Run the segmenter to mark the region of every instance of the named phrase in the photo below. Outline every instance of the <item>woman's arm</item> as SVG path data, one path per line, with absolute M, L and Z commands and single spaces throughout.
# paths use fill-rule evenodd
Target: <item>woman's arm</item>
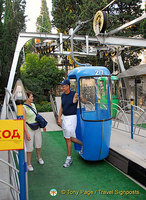
M 23 113 L 24 125 L 24 129 L 26 136 L 26 138 L 29 142 L 31 139 L 26 126 L 26 112 L 24 108 L 23 107 Z

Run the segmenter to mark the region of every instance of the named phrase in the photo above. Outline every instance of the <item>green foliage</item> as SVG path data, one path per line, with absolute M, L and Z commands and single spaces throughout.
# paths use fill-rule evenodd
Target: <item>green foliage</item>
M 109 18 L 108 29 L 109 31 L 114 29 L 122 25 L 139 17 L 142 15 L 141 2 L 143 1 L 139 0 L 119 0 L 121 1 L 116 1 L 109 9 L 108 7 Z M 138 35 L 140 34 L 139 29 L 139 25 L 138 23 L 134 29 L 132 28 L 125 29 L 117 33 L 116 34 L 116 35 L 121 36 L 131 36 Z
M 143 38 L 145 38 L 146 40 L 146 19 L 144 20 L 143 21 L 140 25 L 140 27 L 142 34 Z
M 52 7 L 53 22 L 54 24 L 60 32 L 68 32 L 70 28 L 75 28 L 76 24 L 76 23 L 79 19 L 79 16 L 81 11 L 82 1 L 78 0 L 53 0 L 52 3 L 53 6 Z
M 52 112 L 53 111 L 52 108 L 51 103 L 47 101 L 43 101 L 41 102 L 39 103 L 41 104 L 36 104 L 36 108 L 38 112 Z
M 65 74 L 64 70 L 60 70 L 56 67 L 57 65 L 57 59 L 53 57 L 50 57 L 44 56 L 40 58 L 38 54 L 33 53 L 31 54 L 27 54 L 25 59 L 25 63 L 23 65 L 20 72 L 21 78 L 24 84 L 25 89 L 31 90 L 34 94 L 35 98 L 37 101 L 38 102 L 45 100 L 48 100 L 48 96 L 50 93 L 53 94 L 55 93 L 57 85 L 62 81 Z M 47 93 L 47 95 L 45 91 L 49 91 Z
M 26 54 L 34 52 L 35 48 L 35 39 L 33 39 L 29 40 L 27 43 L 26 42 L 24 46 L 25 54 L 26 56 Z
M 3 29 L 3 25 L 2 21 L 3 17 L 3 1 L 4 0 L 0 1 L 0 76 L 1 78 L 2 68 L 2 41 Z M 2 92 L 2 88 L 0 86 L 0 94 Z
M 25 8 L 25 4 L 26 4 L 25 0 L 14 0 L 16 1 L 8 0 L 2 1 L 0 1 L 0 70 L 1 74 L 0 83 L 0 89 L 4 94 L 4 89 L 7 85 L 8 78 L 11 67 L 15 49 L 18 36 L 19 32 L 25 29 L 25 14 L 24 16 Z M 17 74 L 19 73 L 19 69 L 21 65 L 22 61 L 22 59 L 21 54 L 20 56 L 17 69 Z

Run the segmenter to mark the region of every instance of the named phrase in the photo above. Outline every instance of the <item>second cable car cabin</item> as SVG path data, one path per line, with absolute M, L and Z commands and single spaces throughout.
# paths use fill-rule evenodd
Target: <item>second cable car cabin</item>
M 73 69 L 68 75 L 68 77 L 71 83 L 71 87 L 74 86 L 74 90 L 78 91 L 79 99 L 79 107 L 77 110 L 77 125 L 76 134 L 78 139 L 82 141 L 83 145 L 83 154 L 80 155 L 86 160 L 93 161 L 101 160 L 107 157 L 109 153 L 109 149 L 111 130 L 112 119 L 111 104 L 111 78 L 110 73 L 108 69 L 104 67 L 96 67 L 89 66 L 85 67 L 81 67 Z M 107 90 L 106 91 L 106 103 L 101 103 L 102 90 L 100 82 L 100 77 L 106 77 L 106 82 L 105 82 Z M 80 146 L 75 144 L 75 150 L 78 151 L 80 150 Z
M 112 88 L 112 104 L 113 102 L 112 107 L 112 117 L 115 118 L 117 113 L 117 108 L 118 108 L 117 106 L 119 102 L 118 93 L 118 80 L 119 80 L 117 76 L 111 76 Z M 107 104 L 108 98 L 107 100 L 106 94 L 107 96 L 107 91 L 105 90 L 109 89 L 107 87 L 106 81 L 109 79 L 106 77 L 101 77 L 97 80 L 99 80 L 99 84 L 98 87 L 100 88 L 101 94 L 101 98 L 100 102 L 104 104 Z

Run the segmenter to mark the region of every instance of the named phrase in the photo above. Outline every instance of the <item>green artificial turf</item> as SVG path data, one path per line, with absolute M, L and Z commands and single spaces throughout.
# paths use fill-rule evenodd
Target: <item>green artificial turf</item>
M 57 131 L 55 132 L 50 132 L 42 133 L 43 139 L 42 154 L 45 164 L 42 166 L 37 163 L 35 150 L 32 154 L 32 164 L 34 168 L 34 172 L 28 172 L 29 190 L 29 200 L 48 200 L 52 199 L 57 200 L 114 200 L 146 200 L 146 191 L 123 174 L 109 164 L 104 161 L 96 162 L 91 162 L 83 160 L 73 148 L 72 153 L 73 164 L 68 168 L 63 168 L 63 164 L 66 158 L 66 145 L 61 131 Z M 57 189 L 57 196 L 51 196 L 50 194 L 51 189 Z
M 146 130 L 146 123 L 142 124 L 143 125 L 140 124 L 138 124 L 136 125 L 142 127 L 140 128 L 145 128 Z

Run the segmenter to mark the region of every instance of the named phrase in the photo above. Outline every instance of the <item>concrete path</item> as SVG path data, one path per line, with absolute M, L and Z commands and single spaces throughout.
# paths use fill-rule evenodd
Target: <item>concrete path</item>
M 63 129 L 57 125 L 53 112 L 44 112 L 42 113 L 38 113 L 40 114 L 45 118 L 48 123 L 46 128 L 48 132 L 49 131 L 58 131 Z
M 130 133 L 125 132 L 117 129 L 112 128 L 111 136 L 110 147 L 112 149 L 119 153 L 130 160 L 145 168 L 146 168 L 146 138 L 135 135 L 133 139 L 131 139 L 131 137 Z

